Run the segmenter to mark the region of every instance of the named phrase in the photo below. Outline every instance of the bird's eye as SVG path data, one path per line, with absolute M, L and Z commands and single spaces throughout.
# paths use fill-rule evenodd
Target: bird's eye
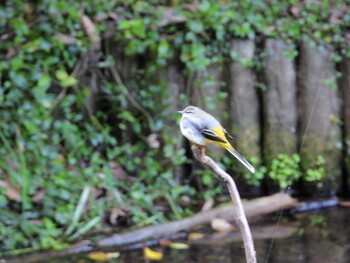
M 186 110 L 185 114 L 186 113 L 189 114 L 193 113 L 193 110 Z

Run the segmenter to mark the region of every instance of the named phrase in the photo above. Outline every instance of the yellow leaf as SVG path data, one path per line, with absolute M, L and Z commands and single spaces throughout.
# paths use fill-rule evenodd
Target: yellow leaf
M 92 252 L 88 254 L 88 258 L 95 261 L 108 261 L 109 259 L 107 255 L 107 253 L 100 251 L 94 251 L 96 252 Z
M 110 259 L 114 258 L 118 258 L 120 256 L 120 252 L 108 252 L 107 255 L 108 258 Z
M 144 250 L 144 254 L 147 259 L 152 260 L 158 261 L 162 260 L 163 256 L 163 253 L 156 251 L 149 249 L 151 248 L 145 247 Z
M 174 242 L 169 245 L 169 246 L 174 249 L 188 249 L 189 247 L 189 245 L 184 243 L 178 243 Z
M 118 252 L 106 252 L 100 251 L 96 251 L 88 254 L 88 258 L 95 261 L 99 261 L 102 262 L 107 261 L 112 258 L 116 258 L 120 256 L 120 253 Z
M 199 239 L 205 236 L 203 235 L 205 234 L 194 232 L 192 234 L 191 232 L 188 236 L 188 240 L 194 240 Z

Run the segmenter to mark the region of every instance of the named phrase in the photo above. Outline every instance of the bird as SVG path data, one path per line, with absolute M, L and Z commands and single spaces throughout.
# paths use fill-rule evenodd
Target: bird
M 197 107 L 193 106 L 187 106 L 186 108 L 177 112 L 182 114 L 180 121 L 180 128 L 181 132 L 188 140 L 194 144 L 198 145 L 205 146 L 210 143 L 214 143 L 221 147 L 225 149 L 229 152 L 245 166 L 250 172 L 254 173 L 255 169 L 231 144 L 226 137 L 231 137 L 228 133 L 216 119 L 215 117 L 203 110 Z

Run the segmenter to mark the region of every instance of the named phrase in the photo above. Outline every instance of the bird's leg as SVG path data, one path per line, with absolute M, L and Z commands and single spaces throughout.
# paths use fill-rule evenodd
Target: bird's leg
M 207 150 L 205 146 L 193 144 L 191 148 L 195 158 L 199 161 L 203 163 L 206 163 L 206 150 Z

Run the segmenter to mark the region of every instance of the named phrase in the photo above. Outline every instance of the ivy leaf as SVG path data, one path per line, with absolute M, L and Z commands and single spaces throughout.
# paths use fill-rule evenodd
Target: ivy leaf
M 133 23 L 131 25 L 131 32 L 137 37 L 141 38 L 145 38 L 146 36 L 146 28 L 143 20 L 141 19 L 140 19 L 133 21 Z
M 72 76 L 68 75 L 66 71 L 64 70 L 59 70 L 57 71 L 56 72 L 56 76 L 59 81 L 61 86 L 65 88 L 75 86 L 77 83 L 77 79 Z
M 204 29 L 203 23 L 200 21 L 196 20 L 192 20 L 188 22 L 188 28 L 192 31 L 196 33 L 199 33 L 203 31 Z
M 158 48 L 158 56 L 161 57 L 168 57 L 168 56 L 170 52 L 170 47 L 168 41 L 164 40 L 163 40 L 159 43 Z

